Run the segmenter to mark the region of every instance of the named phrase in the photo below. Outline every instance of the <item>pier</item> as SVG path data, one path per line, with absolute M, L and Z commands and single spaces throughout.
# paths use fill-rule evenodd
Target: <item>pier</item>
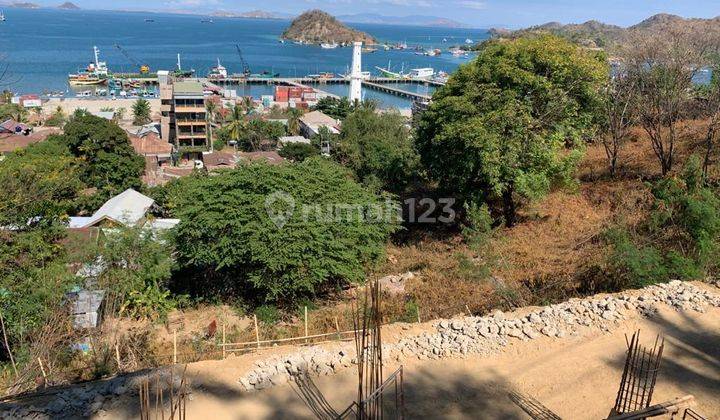
M 420 93 L 407 91 L 402 89 L 364 80 L 362 83 L 363 85 L 376 90 L 386 93 L 415 100 L 429 101 L 431 99 L 431 95 L 421 94 Z

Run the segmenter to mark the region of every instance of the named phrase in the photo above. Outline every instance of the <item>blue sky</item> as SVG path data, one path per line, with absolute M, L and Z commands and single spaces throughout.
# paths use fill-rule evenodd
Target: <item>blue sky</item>
M 191 10 L 201 12 L 217 10 L 244 11 L 259 9 L 282 12 L 297 13 L 310 8 L 319 8 L 334 14 L 375 13 L 394 16 L 413 15 L 429 15 L 454 19 L 480 28 L 495 25 L 504 25 L 510 27 L 520 27 L 552 21 L 568 22 L 581 22 L 592 19 L 624 26 L 634 24 L 651 15 L 662 12 L 671 13 L 687 17 L 714 17 L 720 15 L 720 0 L 517 0 L 274 0 L 262 2 L 257 0 L 116 0 L 112 2 L 105 0 L 73 0 L 83 8 L 157 10 Z M 58 4 L 65 0 L 39 0 L 38 2 L 47 5 Z

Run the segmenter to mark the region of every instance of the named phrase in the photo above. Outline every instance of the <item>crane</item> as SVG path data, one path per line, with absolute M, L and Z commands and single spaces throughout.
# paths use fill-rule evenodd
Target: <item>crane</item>
M 150 72 L 150 68 L 147 64 L 142 64 L 137 60 L 130 55 L 127 51 L 118 44 L 115 44 L 115 47 L 131 62 L 138 67 L 141 74 L 147 74 Z
M 240 48 L 236 43 L 236 48 L 239 56 L 243 71 L 243 75 L 248 76 L 252 73 L 247 63 L 244 59 Z

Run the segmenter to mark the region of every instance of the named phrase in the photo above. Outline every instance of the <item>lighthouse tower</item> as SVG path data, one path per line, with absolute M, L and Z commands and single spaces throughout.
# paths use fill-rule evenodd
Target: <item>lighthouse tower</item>
M 361 101 L 362 72 L 361 67 L 361 62 L 362 42 L 354 42 L 353 47 L 352 68 L 350 78 L 351 79 L 350 84 L 349 98 L 350 102 Z

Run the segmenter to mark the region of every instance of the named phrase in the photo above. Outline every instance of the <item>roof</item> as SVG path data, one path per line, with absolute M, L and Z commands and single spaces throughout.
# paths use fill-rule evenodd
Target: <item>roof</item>
M 134 225 L 144 218 L 147 212 L 153 204 L 154 200 L 132 189 L 128 189 L 122 193 L 113 197 L 106 202 L 97 210 L 83 227 L 88 227 L 96 224 L 103 220 L 110 220 L 127 225 Z
M 304 124 L 309 125 L 314 125 L 319 126 L 321 125 L 334 126 L 338 125 L 338 121 L 331 117 L 325 114 L 320 111 L 311 111 L 311 112 L 304 114 L 300 119 Z
M 159 138 L 157 134 L 153 132 L 151 132 L 143 136 L 130 136 L 130 140 L 133 148 L 137 154 L 144 155 L 169 155 L 172 151 L 173 145 Z
M 156 231 L 170 229 L 174 227 L 180 223 L 180 219 L 173 219 L 165 218 L 167 219 L 160 218 L 158 219 L 154 219 L 150 220 L 146 226 L 150 228 L 151 230 Z
M 215 152 L 211 153 L 207 153 L 202 155 L 203 162 L 206 166 L 211 167 L 225 166 L 230 167 L 235 167 L 237 163 L 238 159 L 235 155 L 231 153 L 219 152 Z
M 204 89 L 202 84 L 200 82 L 186 81 L 177 82 L 173 85 L 174 87 L 174 95 L 194 95 L 203 96 Z
M 95 112 L 92 112 L 92 114 L 98 117 L 103 118 L 107 120 L 113 120 L 115 116 L 115 112 L 113 111 L 99 111 Z
M 48 136 L 59 132 L 59 129 L 45 129 L 41 131 L 34 132 L 29 135 L 13 134 L 0 134 L 0 154 L 4 154 L 12 152 L 19 149 L 22 149 L 32 144 L 44 141 Z
M 278 142 L 281 144 L 300 143 L 310 144 L 311 140 L 306 138 L 302 136 L 284 136 L 278 138 Z

